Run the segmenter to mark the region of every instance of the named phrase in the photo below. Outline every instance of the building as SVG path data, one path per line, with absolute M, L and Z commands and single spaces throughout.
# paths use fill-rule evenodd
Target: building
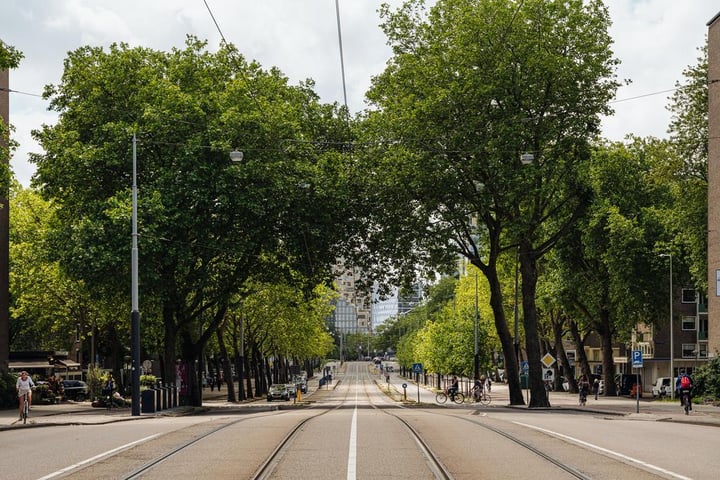
M 715 357 L 720 351 L 720 325 L 718 321 L 720 317 L 720 12 L 708 22 L 708 169 L 708 257 L 707 261 L 708 265 L 708 357 Z
M 346 266 L 343 260 L 339 260 L 335 267 L 336 286 L 340 296 L 336 303 L 336 307 L 330 322 L 335 331 L 345 334 L 349 333 L 372 334 L 371 311 L 370 295 L 362 291 L 357 284 L 360 276 L 355 268 Z

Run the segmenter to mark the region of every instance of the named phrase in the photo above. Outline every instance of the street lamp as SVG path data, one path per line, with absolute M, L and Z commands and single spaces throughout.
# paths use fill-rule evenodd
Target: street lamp
M 519 271 L 518 267 L 519 261 L 519 253 L 520 245 L 517 245 L 515 263 L 514 308 L 514 342 L 515 358 L 519 369 L 520 364 L 519 347 L 519 333 L 518 328 L 519 316 L 518 312 L 519 304 Z M 534 161 L 534 155 L 531 153 L 523 153 L 520 156 L 521 165 L 526 166 L 532 164 Z
M 479 356 L 478 333 L 479 316 L 478 295 L 478 273 L 476 269 L 475 276 L 475 308 L 474 331 L 474 380 L 479 380 Z
M 675 388 L 674 381 L 674 344 L 673 321 L 673 284 L 672 275 L 673 277 L 672 268 L 672 254 L 660 254 L 661 257 L 669 257 L 669 286 L 670 290 L 669 297 L 669 311 L 670 339 L 670 383 L 671 399 L 674 399 L 674 392 Z
M 131 372 L 131 416 L 140 416 L 140 327 L 138 281 L 138 266 L 137 195 L 137 142 L 136 135 L 134 131 L 132 142 L 132 238 L 131 261 Z M 233 162 L 240 162 L 243 158 L 243 152 L 235 150 L 228 155 Z
M 131 412 L 132 416 L 140 416 L 140 336 L 139 313 L 138 284 L 138 247 L 137 238 L 138 234 L 137 229 L 137 157 L 136 146 L 137 142 L 135 133 L 133 133 L 132 146 L 132 237 L 131 264 L 131 356 L 132 360 L 131 371 Z

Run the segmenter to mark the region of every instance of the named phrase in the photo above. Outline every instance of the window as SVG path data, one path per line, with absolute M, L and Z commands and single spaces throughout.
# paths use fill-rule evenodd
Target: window
M 682 293 L 681 302 L 684 303 L 696 303 L 697 293 L 695 289 L 684 288 L 682 289 Z
M 708 343 L 706 342 L 701 342 L 699 343 L 698 344 L 698 358 L 707 358 L 708 354 Z
M 694 316 L 682 316 L 681 321 L 682 319 L 682 330 L 685 331 L 694 331 L 696 328 L 696 317 Z
M 682 344 L 682 358 L 695 358 L 696 356 L 696 344 L 684 344 L 686 343 Z

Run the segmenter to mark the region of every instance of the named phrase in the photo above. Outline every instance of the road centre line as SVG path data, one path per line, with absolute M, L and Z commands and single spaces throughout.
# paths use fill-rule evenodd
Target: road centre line
M 162 434 L 158 433 L 120 446 L 82 461 L 69 466 L 40 478 L 37 480 L 48 480 L 59 476 L 70 471 L 82 466 L 118 452 L 136 445 L 150 440 L 161 435 Z
M 627 461 L 664 474 L 680 480 L 693 480 L 689 477 L 687 477 L 635 458 L 584 441 L 561 433 L 552 431 L 544 428 L 520 422 L 513 422 L 515 424 L 539 431 L 580 445 Z
M 356 480 L 357 470 L 357 427 L 358 383 L 356 377 L 355 388 L 355 406 L 351 423 L 351 427 L 349 443 L 348 461 L 347 476 L 347 480 Z

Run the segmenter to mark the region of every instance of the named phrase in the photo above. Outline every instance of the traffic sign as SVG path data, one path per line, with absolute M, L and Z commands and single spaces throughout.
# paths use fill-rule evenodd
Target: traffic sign
M 555 359 L 550 353 L 546 353 L 541 359 L 541 363 L 542 363 L 544 367 L 549 368 L 554 364 L 556 360 Z
M 521 364 L 521 371 L 523 374 L 527 374 L 529 371 L 529 365 L 527 361 L 522 361 Z
M 414 363 L 412 369 L 413 372 L 416 373 L 422 373 L 423 370 L 422 363 Z
M 643 362 L 642 351 L 636 350 L 638 351 L 632 351 L 632 368 L 642 368 L 643 366 Z
M 550 368 L 543 368 L 543 380 L 546 381 L 554 381 L 554 369 Z

